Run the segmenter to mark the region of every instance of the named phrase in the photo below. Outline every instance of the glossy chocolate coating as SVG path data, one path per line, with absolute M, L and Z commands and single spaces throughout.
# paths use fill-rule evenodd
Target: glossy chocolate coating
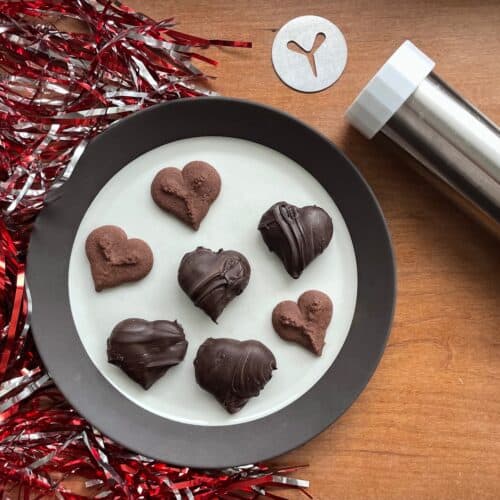
M 209 338 L 200 346 L 194 363 L 196 380 L 201 387 L 212 394 L 224 407 L 230 413 L 236 413 L 246 404 L 251 397 L 256 397 L 272 377 L 272 371 L 277 369 L 276 361 L 274 355 L 264 344 L 255 340 L 239 341 L 234 339 L 220 338 Z
M 333 234 L 333 224 L 331 218 L 322 208 L 315 206 L 297 207 L 286 202 L 278 202 L 268 209 L 261 218 L 258 228 L 270 251 L 276 253 L 283 263 L 288 273 L 294 278 L 298 278 L 308 264 L 324 251 L 330 242 Z
M 182 326 L 175 321 L 174 322 L 163 320 L 151 321 L 135 318 L 131 318 L 122 321 L 115 326 L 107 342 L 108 361 L 122 369 L 127 375 L 146 389 L 167 372 L 169 368 L 178 364 L 184 359 L 188 345 Z
M 251 269 L 247 259 L 239 252 L 221 249 L 217 252 L 201 247 L 184 255 L 178 271 L 178 281 L 180 286 L 191 299 L 195 305 L 205 311 L 211 318 L 215 322 L 229 302 L 242 293 L 249 281 Z

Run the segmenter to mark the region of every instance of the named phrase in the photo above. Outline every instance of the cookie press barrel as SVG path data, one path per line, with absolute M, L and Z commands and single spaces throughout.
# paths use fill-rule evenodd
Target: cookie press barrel
M 346 119 L 363 134 L 370 139 L 380 131 L 393 140 L 459 193 L 476 208 L 475 213 L 493 229 L 496 234 L 500 234 L 500 130 L 496 125 L 451 88 L 433 72 L 435 62 L 407 40 L 399 47 L 362 91 L 347 111 Z

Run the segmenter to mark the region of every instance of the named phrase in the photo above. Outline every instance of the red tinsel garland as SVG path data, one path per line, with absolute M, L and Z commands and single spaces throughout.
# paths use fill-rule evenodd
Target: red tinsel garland
M 255 498 L 261 495 L 279 499 L 284 497 L 269 492 L 269 487 L 307 487 L 309 483 L 283 475 L 294 470 L 257 465 L 212 472 L 205 472 L 170 466 L 127 451 L 103 436 L 73 410 L 53 385 L 38 357 L 29 332 L 29 302 L 24 280 L 24 257 L 32 221 L 43 206 L 70 175 L 89 140 L 118 119 L 132 112 L 165 100 L 211 94 L 198 83 L 203 74 L 191 63 L 193 59 L 216 65 L 216 61 L 191 51 L 215 45 L 250 48 L 250 43 L 203 39 L 175 31 L 172 18 L 158 22 L 115 1 L 95 0 L 32 0 L 28 1 L 0 1 L 0 186 L 0 378 L 0 494 L 5 497 L 14 486 L 26 498 L 38 498 L 50 494 L 70 499 L 92 496 L 96 498 Z M 71 18 L 84 25 L 84 33 L 62 32 L 51 23 L 62 17 Z M 66 480 L 71 477 L 82 477 L 85 485 L 76 493 L 70 491 Z

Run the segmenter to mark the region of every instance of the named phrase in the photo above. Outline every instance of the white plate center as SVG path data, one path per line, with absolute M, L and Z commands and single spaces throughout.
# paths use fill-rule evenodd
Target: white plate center
M 102 189 L 89 207 L 80 225 L 73 246 L 69 270 L 69 292 L 72 314 L 81 340 L 90 358 L 103 375 L 115 388 L 140 407 L 168 419 L 196 425 L 230 425 L 251 421 L 276 412 L 300 397 L 318 381 L 334 361 L 346 339 L 352 320 L 357 296 L 357 270 L 353 245 L 342 215 L 326 191 L 307 171 L 285 156 L 269 148 L 244 140 L 222 137 L 202 137 L 182 140 L 167 144 L 142 155 L 120 170 Z M 227 337 L 239 339 L 257 339 L 270 348 L 276 357 L 278 368 L 258 398 L 252 398 L 239 413 L 230 416 L 212 396 L 196 385 L 193 363 L 199 345 L 208 337 Z M 115 323 L 130 317 L 177 320 L 183 325 L 189 345 L 185 361 L 168 371 L 147 392 L 130 379 L 117 367 L 107 362 L 106 341 Z M 292 279 L 286 272 L 280 260 L 268 250 L 256 228 L 261 216 L 276 201 L 285 201 L 300 206 L 315 204 L 326 210 L 333 219 L 334 237 L 325 252 L 309 265 L 298 280 Z M 230 304 L 222 314 L 217 325 L 186 296 L 177 283 L 177 269 L 183 255 L 199 246 L 237 250 L 247 257 L 252 267 L 250 282 L 246 290 Z M 221 194 L 196 232 L 156 206 L 150 197 L 150 185 L 155 173 L 167 166 L 181 167 L 193 160 L 207 161 L 217 169 L 222 179 Z M 106 224 L 121 226 L 129 236 L 144 239 L 151 247 L 155 258 L 152 272 L 141 281 L 96 293 L 84 249 L 86 237 L 93 229 Z M 300 294 L 309 289 L 319 289 L 332 297 L 334 312 L 322 356 L 318 358 L 298 345 L 284 341 L 274 331 L 271 324 L 271 312 L 277 303 L 285 299 L 297 300 Z

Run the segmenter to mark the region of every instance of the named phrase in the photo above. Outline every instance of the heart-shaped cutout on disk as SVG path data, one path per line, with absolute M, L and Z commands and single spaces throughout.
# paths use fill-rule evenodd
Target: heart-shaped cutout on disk
M 194 161 L 185 165 L 182 170 L 172 167 L 165 168 L 156 174 L 151 186 L 151 195 L 156 204 L 165 211 L 171 213 L 197 231 L 201 222 L 208 212 L 211 205 L 219 195 L 221 187 L 221 179 L 216 169 L 206 162 Z
M 188 345 L 182 326 L 176 322 L 162 320 L 152 321 L 136 318 L 131 318 L 122 321 L 115 326 L 107 342 L 108 362 L 119 367 L 131 378 L 145 389 L 150 387 L 172 367 L 178 364 L 184 359 Z
M 326 331 L 331 321 L 333 310 L 333 305 L 331 299 L 325 293 L 315 290 L 310 290 L 302 294 L 296 303 L 289 300 L 279 303 L 274 309 L 272 315 L 272 323 L 275 330 L 279 336 L 286 340 L 295 342 L 301 345 L 315 354 L 320 356 L 324 347 Z
M 307 265 L 326 249 L 332 238 L 333 232 L 332 218 L 321 208 L 316 206 L 297 207 L 286 202 L 278 202 L 268 209 L 261 218 L 258 228 L 270 251 L 276 253 L 283 263 L 288 273 L 294 278 L 298 278 Z
M 90 233 L 86 241 L 86 252 L 90 265 L 96 291 L 117 286 L 123 283 L 137 281 L 145 277 L 151 270 L 153 263 L 153 254 L 148 244 L 141 239 L 128 239 L 126 233 L 121 228 L 111 225 L 99 227 Z
M 248 284 L 251 272 L 249 262 L 241 253 L 231 250 L 220 249 L 217 253 L 203 247 L 198 247 L 197 249 L 184 255 L 178 270 L 178 281 L 180 286 L 191 299 L 195 305 L 205 311 L 208 316 L 215 322 L 229 302 L 242 293 Z
M 224 407 L 230 413 L 236 413 L 246 404 L 251 397 L 256 397 L 272 377 L 272 371 L 277 369 L 276 361 L 272 352 L 261 342 L 254 340 L 239 341 L 234 339 L 220 338 L 208 338 L 200 347 L 194 362 L 197 383 L 205 390 L 211 393 Z

